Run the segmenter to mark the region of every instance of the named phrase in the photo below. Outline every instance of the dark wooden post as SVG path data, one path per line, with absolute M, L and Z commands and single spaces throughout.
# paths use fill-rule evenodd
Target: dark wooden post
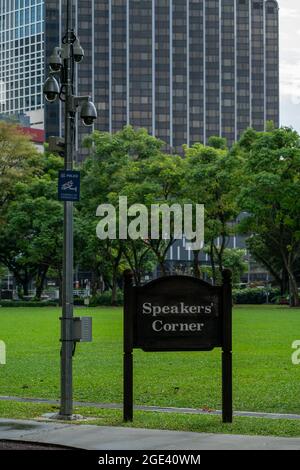
M 222 300 L 223 320 L 223 332 L 222 355 L 222 419 L 224 423 L 232 423 L 233 410 L 232 409 L 232 288 L 231 283 L 232 275 L 230 269 L 225 269 L 222 274 L 223 280 Z
M 123 375 L 123 418 L 125 422 L 133 421 L 133 273 L 128 270 L 124 272 L 124 329 L 123 327 L 124 337 Z

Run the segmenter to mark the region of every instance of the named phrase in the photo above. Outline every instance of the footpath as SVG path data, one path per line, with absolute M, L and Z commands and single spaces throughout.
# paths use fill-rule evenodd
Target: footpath
M 25 442 L 69 446 L 77 449 L 106 451 L 113 450 L 230 450 L 300 450 L 300 438 L 265 437 L 259 436 L 233 435 L 154 430 L 147 429 L 114 427 L 79 424 L 68 424 L 56 422 L 44 422 L 29 420 L 0 419 L 0 440 L 12 440 Z

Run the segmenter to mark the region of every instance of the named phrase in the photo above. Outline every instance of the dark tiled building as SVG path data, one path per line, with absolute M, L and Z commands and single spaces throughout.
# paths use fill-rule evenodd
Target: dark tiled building
M 84 61 L 77 69 L 79 94 L 91 94 L 99 113 L 96 127 L 101 130 L 115 131 L 130 123 L 138 127 L 145 127 L 154 135 L 165 141 L 169 150 L 178 151 L 183 143 L 206 142 L 211 135 L 225 136 L 230 144 L 234 142 L 245 128 L 251 126 L 262 131 L 269 119 L 279 126 L 278 3 L 271 0 L 74 0 L 75 26 L 86 54 Z M 61 40 L 63 29 L 62 20 L 65 1 L 49 0 L 46 4 L 46 53 L 48 58 L 52 49 Z M 46 111 L 46 127 L 47 135 L 59 134 L 60 126 L 57 117 L 62 121 L 62 113 L 52 105 Z M 87 131 L 79 126 L 79 137 Z

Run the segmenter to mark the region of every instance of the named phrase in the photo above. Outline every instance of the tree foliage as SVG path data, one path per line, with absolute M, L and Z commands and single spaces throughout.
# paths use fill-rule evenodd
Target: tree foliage
M 14 198 L 16 193 L 17 183 L 22 182 L 28 182 L 35 175 L 39 174 L 40 170 L 40 156 L 37 150 L 30 141 L 29 137 L 22 133 L 21 129 L 16 125 L 4 122 L 0 122 L 0 221 L 3 216 L 9 202 Z
M 222 148 L 224 145 L 206 146 L 200 144 L 196 144 L 189 148 L 185 148 L 185 173 L 187 176 L 184 182 L 184 193 L 187 199 L 193 203 L 204 204 L 205 208 L 205 242 L 208 249 L 212 266 L 212 278 L 215 283 L 217 279 L 216 269 L 222 272 L 224 265 L 223 259 L 226 246 L 232 231 L 232 227 L 230 223 L 235 219 L 238 214 L 238 209 L 236 198 L 239 188 L 239 170 L 241 162 L 239 157 L 231 154 L 227 148 Z M 215 143 L 212 138 L 210 142 Z M 217 138 L 215 142 L 220 142 Z
M 28 295 L 28 287 L 31 280 L 36 279 L 37 297 L 40 298 L 47 273 L 49 268 L 61 264 L 62 244 L 62 221 L 63 217 L 62 206 L 57 200 L 57 169 L 62 167 L 61 160 L 54 156 L 38 154 L 39 175 L 34 175 L 31 179 L 18 182 L 14 187 L 14 198 L 7 207 L 4 220 L 0 227 L 0 262 L 10 269 L 14 276 L 24 295 Z
M 288 128 L 283 128 L 261 133 L 250 131 L 246 132 L 239 143 L 239 150 L 245 158 L 243 185 L 239 198 L 240 205 L 249 215 L 243 221 L 241 225 L 244 232 L 253 233 L 253 239 L 248 247 L 261 245 L 260 253 L 276 253 L 276 264 L 281 261 L 282 271 L 286 271 L 289 280 L 291 303 L 294 307 L 299 305 L 299 299 L 297 283 L 295 272 L 299 267 L 300 243 L 300 220 L 298 215 L 300 207 L 300 138 L 296 131 Z M 257 249 L 252 254 L 258 255 Z M 273 267 L 275 261 L 273 257 L 272 263 Z M 259 261 L 264 262 L 263 256 Z
M 167 254 L 174 241 L 172 236 L 168 239 L 161 233 L 159 239 L 151 239 L 150 223 L 151 209 L 154 204 L 205 204 L 205 245 L 203 249 L 209 256 L 211 268 L 200 266 L 200 249 L 193 251 L 193 274 L 200 277 L 207 272 L 216 284 L 220 281 L 222 268 L 231 267 L 236 283 L 245 270 L 244 252 L 228 248 L 229 237 L 237 230 L 234 221 L 240 212 L 245 212 L 238 230 L 248 236 L 247 247 L 256 260 L 267 268 L 281 288 L 282 293 L 289 289 L 292 306 L 299 304 L 297 277 L 300 271 L 300 224 L 298 216 L 300 202 L 300 136 L 289 128 L 276 129 L 269 123 L 266 133 L 248 129 L 231 149 L 227 148 L 226 139 L 211 136 L 206 146 L 199 143 L 185 149 L 185 158 L 163 152 L 163 143 L 150 135 L 143 129 L 136 130 L 129 126 L 114 134 L 95 132 L 85 141 L 91 152 L 80 168 L 82 174 L 81 201 L 75 205 L 75 264 L 92 273 L 92 290 L 94 294 L 105 287 L 111 290 L 114 304 L 123 271 L 129 268 L 133 271 L 136 283 L 140 284 L 145 276 L 159 266 L 161 274 L 167 274 Z M 32 278 L 37 284 L 37 298 L 41 296 L 47 272 L 55 273 L 61 280 L 62 262 L 62 248 L 63 206 L 57 199 L 57 174 L 63 165 L 62 158 L 48 153 L 39 155 L 28 139 L 15 125 L 0 123 L 0 264 L 11 270 L 25 295 Z M 116 209 L 118 233 L 118 204 L 120 196 L 127 196 L 128 206 L 143 204 L 149 212 L 148 228 L 137 225 L 141 235 L 137 240 L 113 239 L 100 240 L 96 235 L 97 218 L 96 209 L 102 203 L 112 204 Z M 128 216 L 127 225 L 131 223 L 132 217 Z

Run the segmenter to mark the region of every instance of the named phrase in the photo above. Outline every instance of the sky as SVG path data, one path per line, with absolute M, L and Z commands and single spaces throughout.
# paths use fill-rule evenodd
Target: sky
M 280 79 L 281 101 L 281 125 L 287 126 L 291 126 L 300 133 L 300 0 L 279 0 L 280 16 Z

